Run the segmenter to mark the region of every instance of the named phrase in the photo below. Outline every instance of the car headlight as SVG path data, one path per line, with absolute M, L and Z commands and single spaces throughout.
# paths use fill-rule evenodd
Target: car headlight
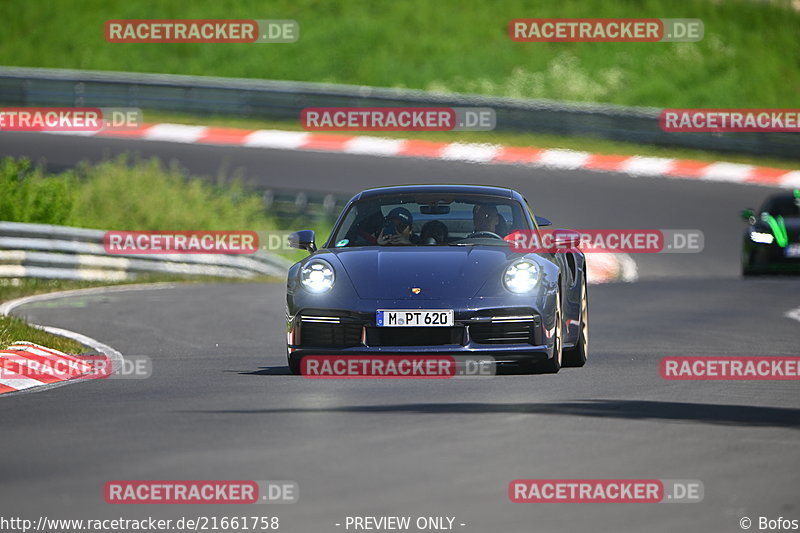
M 772 244 L 774 241 L 774 236 L 769 233 L 760 232 L 756 231 L 750 231 L 750 239 L 754 242 L 768 244 Z
M 315 259 L 307 263 L 301 270 L 301 284 L 310 292 L 319 294 L 329 291 L 333 286 L 335 278 L 333 267 L 328 262 L 321 259 Z
M 529 292 L 538 284 L 540 277 L 540 269 L 539 265 L 529 260 L 523 259 L 512 264 L 505 270 L 503 278 L 505 287 L 511 292 L 519 294 Z

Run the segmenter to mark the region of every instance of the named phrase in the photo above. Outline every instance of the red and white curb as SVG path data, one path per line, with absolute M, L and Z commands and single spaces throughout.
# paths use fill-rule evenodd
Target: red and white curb
M 9 393 L 21 391 L 31 392 L 44 390 L 80 380 L 89 373 L 94 373 L 93 367 L 78 357 L 25 341 L 18 341 L 6 350 L 0 350 L 0 396 Z M 172 287 L 171 283 L 120 287 L 80 289 L 28 296 L 8 301 L 0 304 L 0 315 L 7 316 L 17 307 L 27 304 L 73 296 L 130 290 Z M 105 356 L 111 365 L 111 372 L 120 368 L 124 362 L 122 354 L 113 348 L 88 336 L 66 329 L 43 325 L 29 324 L 31 326 L 45 331 L 49 333 L 71 339 Z M 41 367 L 50 365 L 57 369 L 70 368 L 66 373 L 50 372 Z
M 5 350 L 0 350 L 0 394 L 18 391 L 85 377 L 94 371 L 93 366 L 77 357 L 27 341 L 20 341 L 11 345 Z
M 255 130 L 162 123 L 145 125 L 139 129 L 95 132 L 49 132 L 56 134 L 125 138 L 144 140 L 290 150 L 297 150 L 393 157 L 413 157 L 487 164 L 502 164 L 525 165 L 547 168 L 621 173 L 636 177 L 647 176 L 796 188 L 800 188 L 800 170 L 791 170 L 732 163 L 650 157 L 594 154 L 589 152 L 558 149 L 542 149 L 531 147 L 516 147 L 476 143 L 453 143 L 406 139 L 396 139 L 367 136 L 276 130 Z

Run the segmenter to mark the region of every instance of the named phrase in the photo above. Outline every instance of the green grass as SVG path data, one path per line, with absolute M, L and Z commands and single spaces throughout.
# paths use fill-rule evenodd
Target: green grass
M 260 194 L 248 189 L 239 180 L 220 175 L 215 183 L 202 179 L 191 179 L 177 166 L 166 167 L 159 159 L 135 160 L 122 155 L 116 159 L 96 164 L 82 164 L 74 169 L 57 174 L 49 174 L 26 159 L 3 158 L 0 162 L 0 220 L 33 223 L 63 225 L 95 229 L 136 231 L 229 230 L 266 231 L 288 229 L 314 229 L 320 237 L 327 237 L 331 228 L 330 222 L 320 221 L 311 223 L 299 217 L 293 220 L 281 220 L 267 213 Z M 280 252 L 283 256 L 297 260 L 306 254 L 301 251 Z
M 67 338 L 54 335 L 28 325 L 24 320 L 16 317 L 0 316 L 0 346 L 3 350 L 16 341 L 28 341 L 62 351 L 66 353 L 79 354 L 87 351 L 87 349 L 77 342 Z
M 290 220 L 281 220 L 267 213 L 260 194 L 248 189 L 238 180 L 219 176 L 216 184 L 203 179 L 192 179 L 176 166 L 165 167 L 159 159 L 135 160 L 121 155 L 116 159 L 96 164 L 82 164 L 74 169 L 56 174 L 49 174 L 26 159 L 3 158 L 0 162 L 0 220 L 18 222 L 63 225 L 95 229 L 136 231 L 233 230 L 268 231 L 290 229 L 314 229 L 321 240 L 330 234 L 331 221 L 310 222 L 300 217 Z M 283 254 L 288 258 L 297 260 L 306 254 L 301 251 L 291 251 Z
M 508 0 L 492 2 L 481 0 L 405 0 L 400 2 L 299 0 L 207 0 L 192 2 L 129 0 L 63 0 L 56 5 L 42 0 L 7 0 L 0 4 L 0 18 L 5 22 L 0 57 L 0 64 L 8 65 L 170 73 L 344 83 L 521 97 L 664 107 L 798 107 L 800 95 L 800 12 L 791 9 L 791 0 L 777 0 L 767 3 L 751 0 Z M 705 22 L 705 38 L 699 43 L 513 43 L 506 33 L 511 18 L 638 17 L 699 18 Z M 136 19 L 199 18 L 296 19 L 301 26 L 299 42 L 291 44 L 114 44 L 105 42 L 102 29 L 106 19 Z
M 798 168 L 798 161 L 744 154 L 724 153 L 614 141 L 591 137 L 568 137 L 553 135 L 491 131 L 483 132 L 424 132 L 405 131 L 401 132 L 353 132 L 351 134 L 398 138 L 421 139 L 446 142 L 464 142 L 496 144 L 510 146 L 569 149 L 609 155 L 633 155 L 697 160 L 710 162 L 719 161 L 789 169 L 793 170 Z M 169 122 L 174 123 L 249 129 L 272 129 L 302 131 L 302 127 L 298 121 L 283 121 L 213 115 L 207 116 L 200 116 L 154 111 L 144 111 L 144 120 L 149 123 Z
M 64 225 L 111 230 L 268 230 L 277 228 L 275 221 L 266 215 L 260 196 L 249 191 L 237 180 L 213 183 L 198 179 L 189 180 L 178 167 L 167 168 L 157 159 L 136 161 L 120 157 L 114 160 L 92 165 L 84 164 L 63 173 L 47 175 L 40 167 L 32 165 L 28 160 L 7 158 L 0 161 L 0 220 Z

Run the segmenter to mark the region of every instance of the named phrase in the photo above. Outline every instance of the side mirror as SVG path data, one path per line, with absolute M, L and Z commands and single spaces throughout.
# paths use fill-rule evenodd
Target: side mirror
M 537 216 L 535 216 L 536 224 L 540 227 L 548 226 L 552 225 L 552 222 L 548 219 L 543 217 Z
M 554 241 L 555 247 L 560 249 L 573 248 L 577 248 L 580 243 L 581 233 L 577 231 L 566 229 L 559 229 L 554 231 Z
M 312 230 L 303 230 L 292 233 L 288 237 L 289 246 L 293 248 L 306 250 L 310 253 L 314 253 L 317 249 L 315 242 L 315 232 Z
M 751 223 L 751 224 L 755 222 L 755 213 L 753 209 L 749 208 L 742 210 L 741 215 L 742 219 L 747 221 Z

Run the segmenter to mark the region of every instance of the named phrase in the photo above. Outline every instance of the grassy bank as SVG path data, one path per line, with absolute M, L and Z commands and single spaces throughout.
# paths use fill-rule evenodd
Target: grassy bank
M 86 350 L 81 344 L 66 338 L 50 334 L 42 330 L 34 328 L 18 317 L 0 316 L 0 349 L 4 349 L 12 343 L 25 340 L 46 346 L 69 353 L 80 353 Z M 0 303 L 24 296 L 49 292 L 102 285 L 104 283 L 94 282 L 30 279 L 15 279 L 0 278 Z
M 73 340 L 51 334 L 28 325 L 24 320 L 14 317 L 0 317 L 0 346 L 3 350 L 15 342 L 24 341 L 28 341 L 61 351 L 66 353 L 79 354 L 89 350 Z
M 276 228 L 275 221 L 269 218 L 258 195 L 247 191 L 242 184 L 234 180 L 219 185 L 200 180 L 187 180 L 178 167 L 166 168 L 159 160 L 133 161 L 123 158 L 94 165 L 83 165 L 63 173 L 46 175 L 43 170 L 24 159 L 5 158 L 0 163 L 0 220 L 64 225 L 113 230 L 267 230 Z
M 177 166 L 166 166 L 159 159 L 136 160 L 123 156 L 110 161 L 94 164 L 82 164 L 74 169 L 59 173 L 48 173 L 26 159 L 3 158 L 0 162 L 0 220 L 20 222 L 63 225 L 107 230 L 164 231 L 201 230 L 237 230 L 266 231 L 309 226 L 301 220 L 279 220 L 267 213 L 260 194 L 249 189 L 239 180 L 220 175 L 215 182 L 187 175 Z M 330 224 L 319 223 L 310 227 L 321 234 L 330 231 Z M 296 257 L 292 251 L 287 257 Z
M 290 0 L 210 0 L 188 3 L 150 2 L 142 0 L 66 0 L 59 2 L 56 13 L 47 1 L 12 0 L 0 3 L 0 18 L 6 22 L 0 64 L 8 65 L 170 73 L 345 83 L 522 97 L 665 107 L 796 107 L 800 101 L 800 49 L 797 45 L 800 13 L 791 8 L 791 0 L 758 1 L 748 0 L 649 0 L 609 2 L 605 0 L 489 1 L 477 0 L 410 0 L 401 2 Z M 549 17 L 701 18 L 705 23 L 705 38 L 699 43 L 513 43 L 506 33 L 510 19 Z M 102 26 L 109 19 L 296 19 L 301 26 L 299 42 L 291 44 L 114 44 L 104 41 Z

